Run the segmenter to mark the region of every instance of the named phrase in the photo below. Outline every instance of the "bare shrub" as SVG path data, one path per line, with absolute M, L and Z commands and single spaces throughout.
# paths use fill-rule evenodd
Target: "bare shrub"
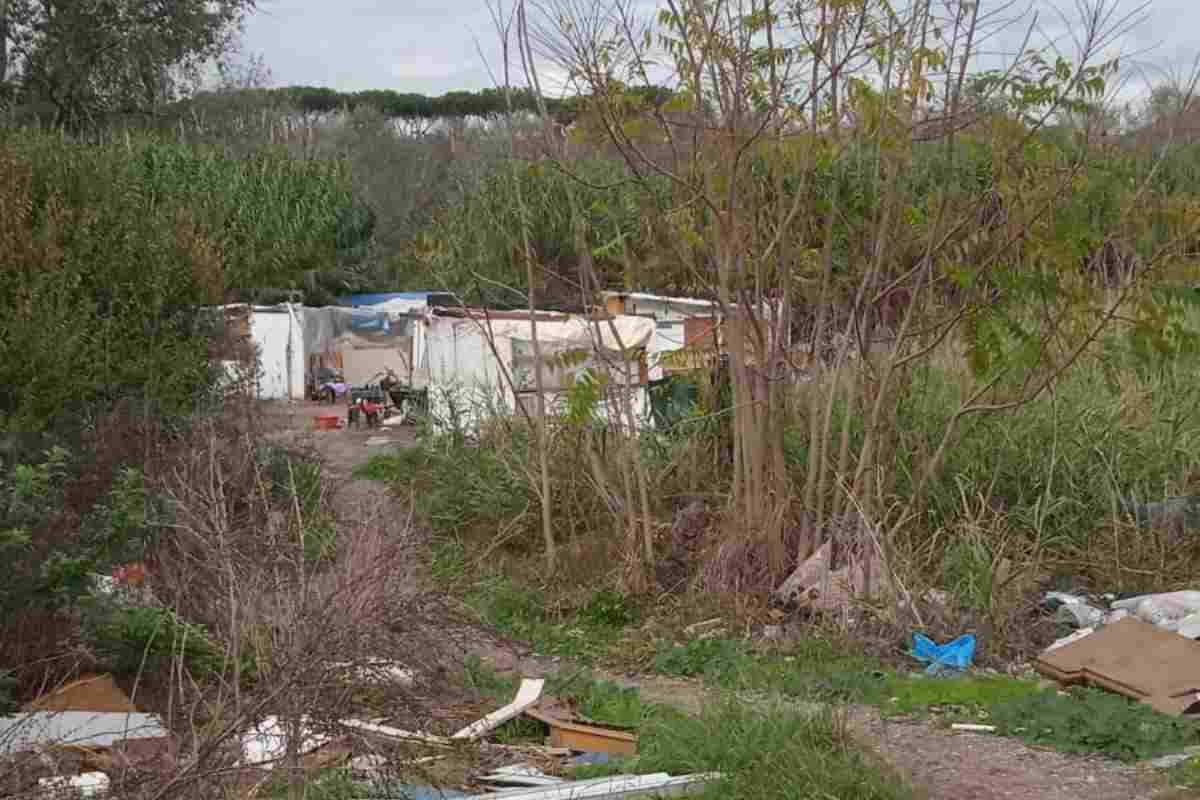
M 331 737 L 325 755 L 334 759 L 353 750 L 355 737 L 339 723 L 348 718 L 385 718 L 402 728 L 423 729 L 431 718 L 430 705 L 456 656 L 442 632 L 452 616 L 439 602 L 397 582 L 408 574 L 407 525 L 380 525 L 381 510 L 346 528 L 332 511 L 329 488 L 316 463 L 303 454 L 265 446 L 262 439 L 219 418 L 202 418 L 170 444 L 172 457 L 154 481 L 153 491 L 164 505 L 149 556 L 152 596 L 145 610 L 160 620 L 162 641 L 147 641 L 138 671 L 126 681 L 136 704 L 160 714 L 178 742 L 175 757 L 148 764 L 113 758 L 102 764 L 123 797 L 206 798 L 285 780 L 290 795 L 297 798 L 322 759 L 307 754 L 304 741 L 318 735 Z M 247 768 L 240 743 L 244 733 L 270 715 L 285 731 L 286 748 L 275 764 Z

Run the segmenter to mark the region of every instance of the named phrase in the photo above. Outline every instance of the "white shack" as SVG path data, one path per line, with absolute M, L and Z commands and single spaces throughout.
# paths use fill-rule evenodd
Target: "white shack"
M 518 413 L 520 406 L 533 413 L 537 395 L 532 320 L 527 312 L 496 313 L 471 310 L 453 315 L 432 314 L 427 320 L 425 362 L 431 413 L 443 423 L 472 425 L 494 413 Z M 542 377 L 545 407 L 555 413 L 564 411 L 567 394 L 576 382 L 598 373 L 607 376 L 610 387 L 617 387 L 616 399 L 626 392 L 638 421 L 647 415 L 646 382 L 641 357 L 653 338 L 655 324 L 650 319 L 624 316 L 594 321 L 582 317 L 539 312 L 534 320 L 542 356 Z M 602 401 L 599 413 L 606 416 L 617 413 Z

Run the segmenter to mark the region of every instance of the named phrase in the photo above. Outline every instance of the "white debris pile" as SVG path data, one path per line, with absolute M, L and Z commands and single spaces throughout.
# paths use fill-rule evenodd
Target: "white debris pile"
M 1108 610 L 1082 596 L 1060 592 L 1048 592 L 1045 599 L 1046 605 L 1054 611 L 1054 620 L 1074 625 L 1078 631 L 1054 642 L 1046 652 L 1066 645 L 1085 637 L 1100 627 L 1112 624 L 1128 617 L 1133 617 L 1165 630 L 1173 631 L 1189 639 L 1200 639 L 1200 591 L 1187 590 L 1143 595 L 1109 602 Z

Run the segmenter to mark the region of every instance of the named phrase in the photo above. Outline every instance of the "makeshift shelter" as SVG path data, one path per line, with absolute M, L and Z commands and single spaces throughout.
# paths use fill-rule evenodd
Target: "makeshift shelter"
M 423 312 L 408 301 L 401 307 L 386 304 L 361 308 L 331 307 L 313 308 L 290 304 L 275 306 L 232 305 L 220 308 L 235 337 L 241 337 L 251 345 L 253 364 L 223 357 L 222 364 L 231 383 L 242 382 L 257 399 L 301 399 L 310 396 L 316 371 L 322 366 L 337 369 L 351 385 L 360 385 L 378 381 L 378 375 L 390 369 L 403 381 L 418 385 L 423 379 L 416 356 L 424 352 Z
M 604 292 L 605 309 L 609 314 L 645 317 L 653 320 L 655 325 L 654 335 L 647 347 L 648 379 L 655 381 L 663 379 L 671 373 L 686 369 L 696 368 L 699 364 L 689 364 L 683 367 L 675 365 L 667 354 L 683 351 L 696 352 L 708 349 L 716 351 L 713 343 L 720 315 L 717 303 L 702 299 L 662 296 L 644 293 Z
M 425 354 L 432 412 L 436 420 L 453 425 L 473 425 L 492 413 L 517 413 L 522 405 L 531 414 L 536 402 L 537 366 L 533 343 L 533 325 L 528 312 L 492 312 L 469 310 L 452 314 L 434 314 L 429 317 Z M 545 406 L 553 413 L 564 411 L 567 394 L 577 381 L 598 373 L 608 377 L 609 384 L 629 393 L 638 420 L 647 416 L 646 377 L 641 358 L 654 334 L 654 320 L 626 316 L 598 319 L 538 312 L 536 329 L 541 351 Z M 598 414 L 611 417 L 617 411 L 602 401 Z

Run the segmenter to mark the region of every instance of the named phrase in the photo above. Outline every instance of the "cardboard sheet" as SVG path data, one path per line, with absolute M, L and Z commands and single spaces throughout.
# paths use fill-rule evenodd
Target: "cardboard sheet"
M 1163 713 L 1173 715 L 1200 713 L 1200 644 L 1134 618 L 1127 618 L 1103 627 L 1092 634 L 1043 654 L 1034 661 L 1035 668 L 1042 674 L 1066 684 L 1083 683 L 1103 688 L 1146 704 Z

